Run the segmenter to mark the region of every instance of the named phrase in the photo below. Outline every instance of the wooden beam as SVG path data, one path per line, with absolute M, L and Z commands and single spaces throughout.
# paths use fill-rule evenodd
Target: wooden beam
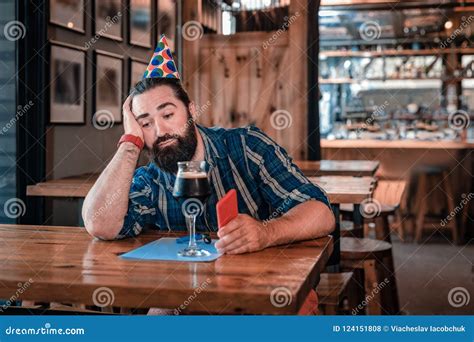
M 277 39 L 273 37 L 277 34 L 274 32 L 240 32 L 230 35 L 224 35 L 208 34 L 204 35 L 200 42 L 200 48 L 224 48 L 228 46 L 240 48 L 244 47 L 251 48 L 259 46 L 264 47 L 265 42 L 273 47 L 276 46 L 288 46 L 288 31 L 281 31 L 278 35 Z
M 288 42 L 289 64 L 287 69 L 284 65 L 280 70 L 288 76 L 288 86 L 286 90 L 289 95 L 289 100 L 290 106 L 288 109 L 292 119 L 292 124 L 290 128 L 290 152 L 297 159 L 301 158 L 306 159 L 306 145 L 302 137 L 307 130 L 307 96 L 308 92 L 307 71 L 307 48 L 308 26 L 308 15 L 316 16 L 316 13 L 308 13 L 308 0 L 302 1 L 290 1 L 288 21 L 289 25 L 288 33 L 289 33 Z

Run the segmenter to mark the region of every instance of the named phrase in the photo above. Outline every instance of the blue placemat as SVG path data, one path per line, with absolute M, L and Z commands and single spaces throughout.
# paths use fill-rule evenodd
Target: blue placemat
M 210 256 L 196 257 L 183 257 L 178 255 L 178 251 L 183 249 L 188 245 L 185 243 L 177 243 L 177 238 L 161 238 L 119 256 L 124 259 L 143 260 L 181 261 L 206 262 L 216 260 L 220 255 L 214 245 L 217 240 L 212 240 L 211 244 L 207 244 L 201 241 L 197 242 L 198 246 L 210 252 Z

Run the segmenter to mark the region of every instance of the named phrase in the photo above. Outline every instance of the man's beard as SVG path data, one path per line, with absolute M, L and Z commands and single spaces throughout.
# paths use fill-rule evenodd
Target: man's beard
M 183 136 L 176 134 L 167 134 L 156 139 L 151 150 L 149 152 L 155 163 L 159 168 L 169 173 L 177 174 L 178 168 L 177 163 L 181 161 L 191 161 L 196 151 L 197 143 L 197 139 L 195 125 L 190 114 L 186 124 L 187 126 Z M 177 139 L 169 145 L 160 148 L 159 144 L 170 139 Z

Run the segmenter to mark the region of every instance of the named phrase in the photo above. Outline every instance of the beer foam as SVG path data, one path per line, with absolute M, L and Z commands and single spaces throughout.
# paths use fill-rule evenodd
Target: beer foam
M 185 171 L 183 172 L 179 172 L 177 176 L 180 178 L 184 178 L 188 179 L 193 178 L 207 178 L 207 173 L 205 172 L 199 171 L 201 172 L 195 172 Z

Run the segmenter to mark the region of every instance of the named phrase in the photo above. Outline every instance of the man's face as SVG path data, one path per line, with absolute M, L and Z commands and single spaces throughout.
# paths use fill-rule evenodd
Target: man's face
M 175 95 L 171 87 L 167 86 L 157 86 L 141 94 L 134 96 L 132 102 L 132 110 L 138 123 L 143 131 L 145 145 L 150 154 L 157 166 L 165 171 L 176 174 L 178 161 L 186 161 L 191 160 L 194 155 L 197 144 L 196 129 L 190 111 Z

